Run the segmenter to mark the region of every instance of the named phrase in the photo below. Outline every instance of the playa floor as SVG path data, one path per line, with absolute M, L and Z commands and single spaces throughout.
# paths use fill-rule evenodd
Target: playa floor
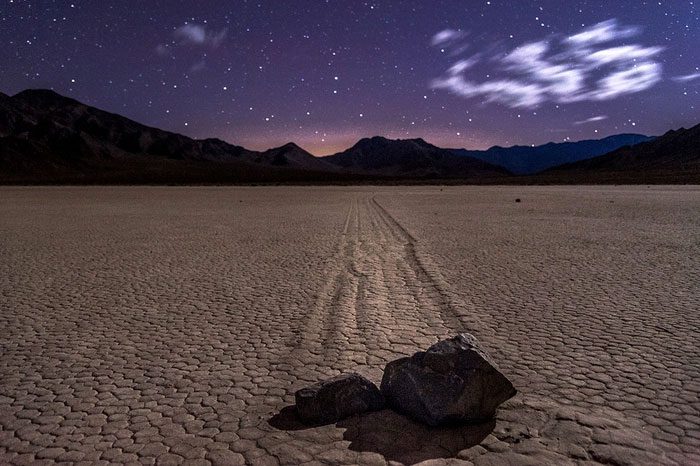
M 55 462 L 170 464 L 476 464 L 700 464 L 700 187 L 620 187 L 116 187 L 0 188 L 0 464 L 51 464 Z M 356 371 L 379 383 L 384 364 L 462 331 L 474 333 L 518 390 L 518 395 L 501 407 L 493 423 L 430 430 L 387 410 L 348 419 L 332 425 L 309 428 L 298 423 L 290 409 L 296 389 L 344 371 Z

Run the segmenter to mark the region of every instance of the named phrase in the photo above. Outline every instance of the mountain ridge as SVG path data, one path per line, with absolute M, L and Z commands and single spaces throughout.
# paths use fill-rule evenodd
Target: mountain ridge
M 46 89 L 28 89 L 11 96 L 0 92 L 0 183 L 133 182 L 159 183 L 318 182 L 376 182 L 435 180 L 481 183 L 517 183 L 584 182 L 603 178 L 595 176 L 598 171 L 623 172 L 663 171 L 663 180 L 674 182 L 674 170 L 680 174 L 679 180 L 696 179 L 700 132 L 696 128 L 675 130 L 657 138 L 635 134 L 614 135 L 598 140 L 544 144 L 540 146 L 494 146 L 484 151 L 440 148 L 420 138 L 392 140 L 382 136 L 362 138 L 346 150 L 324 157 L 316 157 L 293 142 L 262 151 L 255 151 L 215 138 L 197 139 L 141 124 L 115 113 L 110 113 Z M 532 176 L 533 161 L 546 168 Z M 562 158 L 568 163 L 552 165 Z M 603 155 L 590 155 L 612 148 Z M 634 183 L 634 176 L 626 177 Z
M 267 166 L 256 158 L 265 159 L 271 152 L 280 151 L 274 148 L 264 152 L 256 152 L 215 138 L 197 139 L 144 125 L 117 114 L 92 107 L 50 90 L 25 90 L 10 97 L 3 94 L 0 98 L 0 179 L 23 181 L 41 180 L 46 181 L 58 180 L 109 179 L 112 174 L 120 179 L 127 179 L 132 175 L 135 179 L 158 182 L 167 182 L 170 176 L 179 180 L 188 180 L 187 170 L 193 171 L 192 181 L 222 180 L 220 182 L 324 179 L 327 175 L 309 172 L 322 171 L 315 157 L 297 146 L 286 145 L 285 152 L 294 152 L 292 157 L 285 157 L 285 163 L 278 166 Z M 145 171 L 149 175 L 143 175 L 137 171 Z
M 395 176 L 447 178 L 470 177 L 476 176 L 497 177 L 511 174 L 506 169 L 469 157 L 463 157 L 453 154 L 450 150 L 437 147 L 420 138 L 391 140 L 380 136 L 376 136 L 369 138 L 363 138 L 350 148 L 338 153 L 323 158 L 329 162 L 354 173 Z
M 686 177 L 690 179 L 697 177 L 700 172 L 700 124 L 687 129 L 671 130 L 653 140 L 630 147 L 623 147 L 604 155 L 552 168 L 543 172 L 544 176 L 560 175 L 571 173 L 616 176 L 624 178 L 633 173 L 652 175 L 668 178 L 669 176 Z
M 493 146 L 486 150 L 481 151 L 464 149 L 451 149 L 458 155 L 470 156 L 497 165 L 505 167 L 515 174 L 524 175 L 534 174 L 555 166 L 602 155 L 624 146 L 633 145 L 655 139 L 649 136 L 631 133 L 622 133 L 599 139 L 586 139 L 578 141 L 556 143 L 550 142 L 536 146 L 516 145 L 507 147 Z

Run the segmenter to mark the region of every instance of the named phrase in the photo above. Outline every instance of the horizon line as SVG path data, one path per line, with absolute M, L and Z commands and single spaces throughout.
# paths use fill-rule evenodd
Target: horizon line
M 598 141 L 616 136 L 627 135 L 632 135 L 655 138 L 660 136 L 631 132 L 613 133 L 597 138 L 585 138 L 577 140 L 550 141 L 539 144 L 523 144 L 503 145 L 495 144 L 483 149 L 478 149 L 463 147 L 448 147 L 436 144 L 428 140 L 429 136 L 424 135 L 408 138 L 394 138 L 381 134 L 360 137 L 352 144 L 341 150 L 331 153 L 318 154 L 311 150 L 305 148 L 300 144 L 292 140 L 282 144 L 260 149 L 253 149 L 231 141 L 227 138 L 217 136 L 195 137 L 171 130 L 161 128 L 141 122 L 114 111 L 106 110 L 84 102 L 74 97 L 64 95 L 52 88 L 39 88 L 27 88 L 12 94 L 7 94 L 0 91 L 3 95 L 13 98 L 27 91 L 46 91 L 51 92 L 63 98 L 72 100 L 86 106 L 127 119 L 143 126 L 161 131 L 168 132 L 199 141 L 210 139 L 218 139 L 228 144 L 241 147 L 252 152 L 263 152 L 280 148 L 286 145 L 293 144 L 316 158 L 322 158 L 334 155 L 349 150 L 360 141 L 365 139 L 382 138 L 392 141 L 410 141 L 421 140 L 439 149 L 452 150 L 462 150 L 474 152 L 486 152 L 494 148 L 501 148 L 508 149 L 516 147 L 540 147 L 553 144 L 577 143 L 587 141 Z

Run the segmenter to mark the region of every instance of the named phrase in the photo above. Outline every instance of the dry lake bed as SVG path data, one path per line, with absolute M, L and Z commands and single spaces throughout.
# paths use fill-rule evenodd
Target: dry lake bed
M 0 464 L 107 463 L 176 464 L 476 464 L 700 464 L 700 187 L 128 187 L 0 188 Z M 518 395 L 501 407 L 494 423 L 431 430 L 387 410 L 356 417 L 328 426 L 308 428 L 298 423 L 289 408 L 297 389 L 343 371 L 356 371 L 379 383 L 385 363 L 462 331 L 474 333 L 518 390 Z

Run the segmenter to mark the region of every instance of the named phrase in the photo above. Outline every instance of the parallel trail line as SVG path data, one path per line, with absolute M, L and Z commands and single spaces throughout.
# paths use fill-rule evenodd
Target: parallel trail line
M 347 370 L 365 366 L 369 369 L 383 360 L 409 354 L 444 337 L 463 331 L 480 332 L 488 327 L 466 304 L 449 291 L 449 287 L 427 256 L 419 252 L 413 235 L 404 227 L 373 197 L 352 199 L 334 254 L 328 262 L 323 286 L 311 311 L 300 319 L 297 337 L 289 356 L 306 361 L 310 368 L 321 370 Z

